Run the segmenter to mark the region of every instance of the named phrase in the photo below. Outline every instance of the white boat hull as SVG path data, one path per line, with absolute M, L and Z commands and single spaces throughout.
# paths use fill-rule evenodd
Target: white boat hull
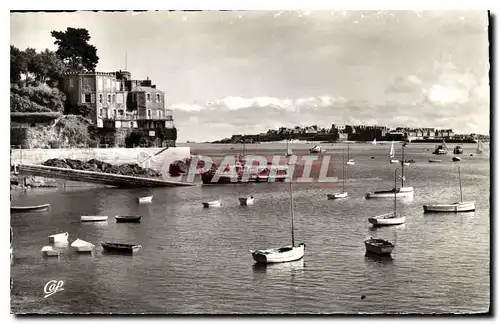
M 348 194 L 347 192 L 340 192 L 342 193 L 328 194 L 327 193 L 327 198 L 330 199 L 338 199 L 345 198 L 349 195 Z
M 257 250 L 251 251 L 253 259 L 258 263 L 274 263 L 289 262 L 298 260 L 304 257 L 305 245 L 306 244 L 302 243 L 297 246 L 292 247 L 290 246 L 280 248 L 264 250 Z
M 202 203 L 204 208 L 215 207 L 220 207 L 221 205 L 221 201 L 214 201 L 210 202 L 204 202 Z
M 355 164 L 354 160 L 349 160 L 345 163 L 348 165 L 354 165 Z
M 138 201 L 141 205 L 141 203 L 151 203 L 153 198 L 153 196 L 149 196 L 147 197 L 140 197 L 139 196 Z
M 394 191 L 392 190 L 388 190 L 386 191 L 379 191 L 367 193 L 365 196 L 367 199 L 374 198 L 394 198 Z M 396 197 L 412 197 L 414 192 L 412 187 L 402 187 L 398 189 L 396 193 Z
M 91 243 L 78 239 L 71 244 L 71 246 L 79 253 L 90 253 L 93 251 L 94 245 Z
M 391 159 L 390 162 L 392 164 L 399 163 L 400 161 L 399 160 Z
M 55 250 L 50 246 L 44 246 L 41 250 L 43 256 L 48 257 L 57 257 L 59 256 L 59 252 L 56 250 Z
M 404 162 L 403 165 L 406 166 L 410 166 L 410 163 L 408 162 Z
M 423 206 L 424 212 L 466 212 L 475 211 L 475 201 L 471 201 L 467 202 L 461 202 L 449 204 L 431 204 L 425 205 Z
M 403 216 L 394 216 L 394 213 L 389 213 L 391 214 L 386 214 L 378 216 L 368 218 L 368 221 L 372 224 L 376 226 L 388 226 L 404 224 L 405 222 L 405 217 Z
M 81 216 L 81 222 L 95 222 L 106 221 L 108 220 L 108 216 Z
M 238 198 L 240 203 L 240 205 L 244 206 L 249 205 L 253 205 L 254 203 L 254 198 L 249 198 L 246 197 L 242 198 Z
M 68 236 L 69 236 L 68 232 L 66 232 L 64 233 L 57 234 L 51 235 L 49 237 L 49 242 L 52 243 L 67 243 L 68 241 Z

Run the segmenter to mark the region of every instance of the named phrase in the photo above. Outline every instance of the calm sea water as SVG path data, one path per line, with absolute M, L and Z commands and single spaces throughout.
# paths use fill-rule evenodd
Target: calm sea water
M 398 209 L 405 212 L 407 222 L 401 226 L 373 229 L 367 221 L 368 217 L 392 211 L 392 199 L 365 200 L 364 195 L 368 191 L 392 188 L 394 166 L 386 162 L 390 145 L 351 144 L 350 153 L 357 163 L 349 168 L 349 178 L 346 184 L 349 198 L 336 201 L 327 200 L 325 195 L 339 189 L 339 184 L 294 184 L 296 241 L 308 244 L 302 261 L 256 268 L 249 249 L 281 246 L 291 242 L 289 193 L 287 184 L 260 184 L 144 189 L 40 189 L 13 193 L 13 204 L 26 205 L 50 203 L 52 208 L 45 212 L 11 215 L 11 222 L 14 232 L 11 303 L 12 313 L 211 313 L 443 313 L 486 312 L 490 307 L 490 177 L 489 152 L 479 156 L 467 156 L 476 149 L 474 144 L 466 144 L 461 167 L 464 199 L 476 199 L 476 212 L 460 214 L 423 214 L 422 204 L 432 201 L 455 201 L 460 198 L 456 166 L 451 160 L 452 154 L 444 156 L 441 164 L 427 162 L 434 144 L 413 144 L 406 149 L 407 157 L 417 161 L 406 170 L 407 185 L 415 187 L 414 199 L 398 201 Z M 97 244 L 94 255 L 79 255 L 61 246 L 61 258 L 44 259 L 39 251 L 48 241 L 47 235 L 68 231 L 71 242 L 78 238 Z M 386 238 L 397 244 L 390 260 L 365 257 L 364 240 L 371 236 Z M 112 241 L 141 244 L 144 249 L 134 256 L 104 255 L 99 241 Z M 192 144 L 192 150 L 199 154 L 220 155 L 242 149 L 234 145 L 210 145 Z M 247 145 L 247 153 L 270 154 L 284 152 L 281 144 Z M 50 280 L 64 280 L 64 290 L 44 299 L 44 285 Z M 143 216 L 141 224 L 116 224 L 113 215 L 138 214 Z M 111 218 L 105 223 L 80 223 L 80 215 L 107 215 Z M 238 206 L 238 195 L 255 195 L 255 206 Z M 222 198 L 222 208 L 202 209 L 201 201 Z M 153 204 L 137 205 L 136 196 L 154 193 Z M 339 159 L 340 146 L 327 144 L 328 153 Z M 296 153 L 305 153 L 311 144 L 291 144 Z

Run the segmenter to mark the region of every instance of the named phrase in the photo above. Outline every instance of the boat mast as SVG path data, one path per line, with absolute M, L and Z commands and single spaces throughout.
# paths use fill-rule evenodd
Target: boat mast
M 290 192 L 290 200 L 291 220 L 291 225 L 292 243 L 292 247 L 294 247 L 294 217 L 293 198 L 292 184 L 293 176 L 293 171 L 292 174 L 290 176 L 289 188 Z M 290 166 L 290 156 L 292 155 L 288 155 L 288 140 L 287 143 L 287 149 L 288 163 L 289 168 Z
M 458 174 L 459 180 L 460 192 L 460 196 L 461 202 L 463 202 L 462 187 L 461 182 L 460 167 L 458 163 Z
M 404 187 L 404 150 L 405 144 L 403 144 L 402 147 L 402 158 L 401 163 L 402 167 L 401 182 L 401 187 Z
M 343 152 L 343 148 L 341 149 L 342 151 L 342 157 L 343 173 L 343 181 L 342 192 L 345 192 L 345 177 L 346 173 L 345 168 L 345 162 Z
M 396 169 L 395 172 L 395 180 L 394 197 L 394 214 L 396 217 L 396 208 L 397 204 L 396 195 L 397 189 L 396 191 L 397 183 L 397 175 L 398 169 Z
M 350 151 L 350 148 L 348 144 L 348 154 L 347 158 L 349 162 L 350 158 L 350 153 L 349 155 Z

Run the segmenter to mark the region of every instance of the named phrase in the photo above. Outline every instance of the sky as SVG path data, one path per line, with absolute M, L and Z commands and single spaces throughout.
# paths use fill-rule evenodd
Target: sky
M 158 88 L 166 92 L 168 107 L 174 109 L 175 124 L 178 129 L 178 141 L 211 141 L 237 134 L 254 134 L 283 126 L 316 125 L 329 128 L 333 124 L 355 124 L 418 127 L 452 128 L 455 132 L 488 134 L 490 125 L 489 91 L 488 17 L 486 11 L 205 11 L 196 12 L 162 11 L 138 13 L 81 12 L 69 13 L 11 13 L 11 44 L 19 48 L 56 49 L 49 31 L 75 27 L 88 29 L 91 36 L 90 44 L 96 45 L 100 59 L 97 69 L 104 72 L 128 68 L 133 78 L 142 79 L 149 77 Z

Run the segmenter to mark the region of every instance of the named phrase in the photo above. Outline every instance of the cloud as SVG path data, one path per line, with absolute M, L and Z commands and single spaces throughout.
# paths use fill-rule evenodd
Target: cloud
M 386 92 L 412 92 L 421 90 L 422 86 L 422 80 L 417 76 L 412 74 L 405 77 L 400 76 L 396 77 L 393 83 L 389 84 L 388 88 L 387 88 Z

